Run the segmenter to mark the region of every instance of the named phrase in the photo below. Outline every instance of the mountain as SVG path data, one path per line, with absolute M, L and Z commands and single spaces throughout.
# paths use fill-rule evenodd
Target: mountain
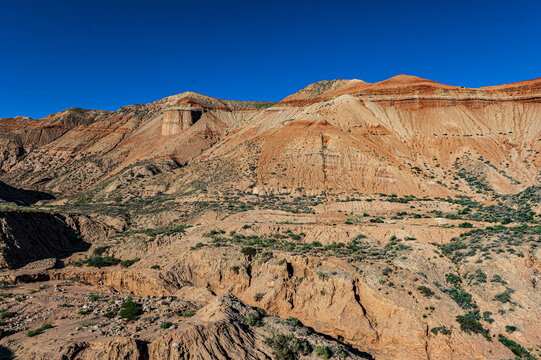
M 70 109 L 39 119 L 19 117 L 0 120 L 0 285 L 5 289 L 0 355 L 48 359 L 58 354 L 67 359 L 275 359 L 335 358 L 378 359 L 534 359 L 541 354 L 541 331 L 536 310 L 541 304 L 539 285 L 541 269 L 541 79 L 475 89 L 442 84 L 413 76 L 399 75 L 377 83 L 342 79 L 316 82 L 275 103 L 221 100 L 188 91 L 147 104 L 126 106 L 116 111 Z
M 371 84 L 358 80 L 333 80 L 312 84 L 278 103 L 224 101 L 189 92 L 173 96 L 145 105 L 127 106 L 115 112 L 71 109 L 38 120 L 18 118 L 0 120 L 3 159 L 0 166 L 5 171 L 1 178 L 6 182 L 59 193 L 74 193 L 94 185 L 138 161 L 161 159 L 183 164 L 191 160 L 224 161 L 223 156 L 251 162 L 254 191 L 262 193 L 303 188 L 310 192 L 357 191 L 364 193 L 391 192 L 421 196 L 444 196 L 474 193 L 480 188 L 499 193 L 515 193 L 539 180 L 541 123 L 536 120 L 539 113 L 540 79 L 501 86 L 473 89 L 445 85 L 412 76 L 399 75 L 382 82 Z M 184 112 L 189 117 L 202 117 L 184 131 L 173 122 Z M 229 179 L 224 175 L 224 181 L 247 185 L 240 179 Z

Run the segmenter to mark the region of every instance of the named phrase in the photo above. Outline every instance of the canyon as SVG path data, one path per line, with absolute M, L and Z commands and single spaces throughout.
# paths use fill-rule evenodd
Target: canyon
M 0 314 L 1 319 L 0 358 L 41 359 L 313 359 L 324 358 L 383 359 L 535 359 L 541 356 L 540 296 L 541 261 L 541 79 L 475 89 L 446 85 L 412 76 L 400 75 L 375 83 L 353 80 L 318 81 L 278 102 L 232 101 L 186 92 L 146 104 L 131 105 L 112 111 L 73 108 L 38 119 L 20 117 L 0 119 Z

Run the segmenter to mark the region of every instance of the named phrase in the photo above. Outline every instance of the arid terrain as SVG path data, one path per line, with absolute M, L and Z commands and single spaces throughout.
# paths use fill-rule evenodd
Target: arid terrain
M 541 79 L 475 89 L 441 84 L 412 76 L 399 75 L 384 81 L 338 80 L 316 82 L 276 103 L 221 100 L 188 91 L 147 104 L 125 106 L 114 112 L 73 108 L 39 119 L 21 117 L 0 119 L 0 358 L 148 360 L 175 359 L 456 359 L 541 359 Z

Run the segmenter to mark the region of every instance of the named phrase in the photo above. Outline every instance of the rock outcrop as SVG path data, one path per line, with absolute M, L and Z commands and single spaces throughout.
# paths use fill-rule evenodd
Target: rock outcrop
M 198 120 L 200 119 L 202 114 L 204 110 L 202 109 L 186 107 L 187 108 L 178 107 L 174 108 L 165 109 L 163 113 L 162 128 L 162 135 L 166 136 L 179 134 L 181 131 L 186 130 L 191 126 Z

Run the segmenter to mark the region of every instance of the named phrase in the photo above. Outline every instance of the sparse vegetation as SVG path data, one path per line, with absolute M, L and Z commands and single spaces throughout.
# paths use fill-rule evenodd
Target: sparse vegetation
M 52 328 L 52 325 L 48 323 L 46 323 L 39 328 L 34 330 L 29 330 L 26 335 L 28 336 L 26 337 L 33 337 L 40 334 L 46 330 Z
M 307 340 L 298 338 L 293 335 L 273 334 L 272 337 L 266 339 L 265 343 L 272 348 L 273 352 L 273 356 L 274 360 L 297 360 L 301 356 L 306 356 L 310 354 L 313 350 L 311 345 Z
M 535 360 L 537 358 L 534 356 L 526 349 L 519 344 L 514 341 L 509 339 L 503 335 L 499 333 L 498 339 L 500 343 L 501 343 L 514 353 L 514 355 L 519 359 L 531 360 Z
M 187 309 L 180 311 L 177 313 L 179 316 L 187 318 L 192 317 L 196 314 L 196 309 Z

